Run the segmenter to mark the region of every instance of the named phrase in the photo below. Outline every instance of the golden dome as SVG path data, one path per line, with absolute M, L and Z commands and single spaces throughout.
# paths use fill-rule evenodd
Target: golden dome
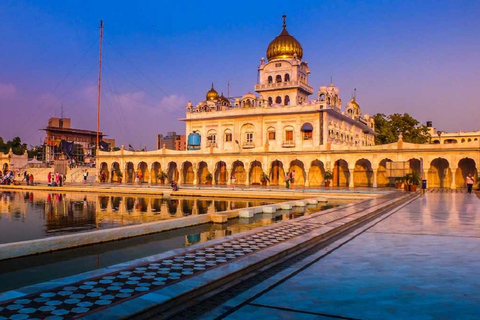
M 287 32 L 285 19 L 287 15 L 283 15 L 283 29 L 281 33 L 269 44 L 266 54 L 269 61 L 273 59 L 278 59 L 293 58 L 295 54 L 299 60 L 303 55 L 303 49 L 299 42 L 292 36 Z
M 219 96 L 218 92 L 214 89 L 213 82 L 212 85 L 211 89 L 207 92 L 206 96 L 206 100 L 216 100 L 220 97 Z

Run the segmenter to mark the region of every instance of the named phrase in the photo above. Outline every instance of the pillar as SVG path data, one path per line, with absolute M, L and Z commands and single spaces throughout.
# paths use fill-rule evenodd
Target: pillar
M 193 181 L 193 185 L 198 185 L 198 171 L 196 167 L 193 167 L 194 177 Z
M 377 173 L 378 169 L 373 169 L 373 185 L 371 185 L 375 188 L 379 187 L 377 185 Z
M 451 184 L 450 188 L 452 189 L 456 189 L 457 188 L 455 179 L 455 175 L 457 168 L 452 168 L 454 167 L 450 168 L 451 172 Z
M 355 187 L 354 184 L 354 173 L 355 167 L 350 167 L 350 166 L 348 167 L 349 173 L 349 188 L 353 188 Z

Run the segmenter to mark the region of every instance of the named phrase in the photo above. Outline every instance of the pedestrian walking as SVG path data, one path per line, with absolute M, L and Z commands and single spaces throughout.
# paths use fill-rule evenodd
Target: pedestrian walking
M 27 172 L 24 176 L 24 178 L 26 181 L 26 185 L 29 185 L 29 175 Z M 23 179 L 22 180 L 23 182 Z
M 474 179 L 471 173 L 470 172 L 466 178 L 467 192 L 467 193 L 471 194 L 472 192 L 473 187 L 474 183 Z
M 88 183 L 87 182 L 88 174 L 88 169 L 85 169 L 83 177 L 84 177 L 84 184 Z

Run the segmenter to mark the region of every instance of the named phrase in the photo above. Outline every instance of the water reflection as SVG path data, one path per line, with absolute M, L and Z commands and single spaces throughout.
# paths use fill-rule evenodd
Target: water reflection
M 166 198 L 142 196 L 136 197 L 131 196 L 87 195 L 76 193 L 26 192 L 0 192 L 0 243 L 28 240 L 76 232 L 109 228 L 169 219 L 192 215 L 204 214 L 234 209 L 250 207 L 272 203 L 276 201 L 225 199 L 220 200 L 204 198 Z

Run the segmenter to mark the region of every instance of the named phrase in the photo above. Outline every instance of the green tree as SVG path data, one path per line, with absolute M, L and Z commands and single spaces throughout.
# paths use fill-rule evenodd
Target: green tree
M 420 122 L 406 113 L 404 115 L 396 113 L 388 116 L 384 114 L 378 114 L 374 115 L 376 136 L 375 141 L 376 144 L 385 144 L 397 142 L 399 133 L 402 133 L 403 141 L 413 143 L 421 144 L 428 143 L 430 139 L 429 129 L 424 125 L 420 125 Z

